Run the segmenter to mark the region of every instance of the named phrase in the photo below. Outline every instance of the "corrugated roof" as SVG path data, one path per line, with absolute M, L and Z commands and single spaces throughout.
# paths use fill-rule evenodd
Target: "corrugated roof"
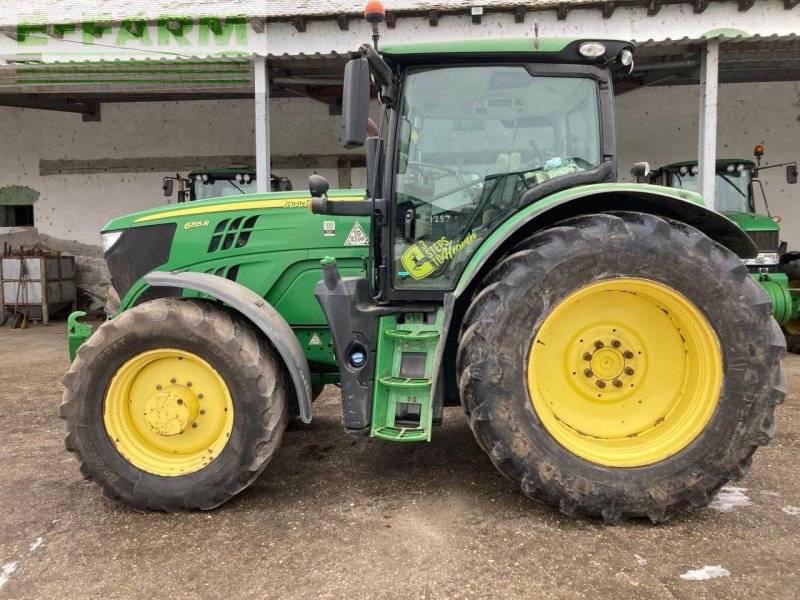
M 12 26 L 22 22 L 34 24 L 77 23 L 87 20 L 116 21 L 131 18 L 155 19 L 165 16 L 211 16 L 224 17 L 236 15 L 285 19 L 297 16 L 308 17 L 360 13 L 366 1 L 356 2 L 341 0 L 298 0 L 294 3 L 283 0 L 159 0 L 97 0 L 90 2 L 83 0 L 1 0 L 0 5 L 0 26 Z M 488 9 L 522 7 L 528 10 L 541 10 L 559 8 L 579 8 L 583 6 L 623 5 L 613 0 L 475 0 L 468 2 L 461 0 L 392 0 L 385 3 L 387 9 L 397 13 L 436 10 L 447 11 L 464 10 L 472 6 L 481 6 Z M 730 0 L 711 0 L 717 2 L 730 2 Z M 685 1 L 691 5 L 692 0 Z

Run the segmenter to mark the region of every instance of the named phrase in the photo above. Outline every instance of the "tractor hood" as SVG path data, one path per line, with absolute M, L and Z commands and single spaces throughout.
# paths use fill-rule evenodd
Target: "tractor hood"
M 773 219 L 767 216 L 758 214 L 751 213 L 730 211 L 726 211 L 721 213 L 734 222 L 746 232 L 755 231 L 780 231 L 780 226 Z
M 207 216 L 226 212 L 296 208 L 307 208 L 310 203 L 310 192 L 306 190 L 230 196 L 186 203 L 166 205 L 134 213 L 114 219 L 102 228 L 101 233 L 125 230 L 130 228 L 168 222 L 176 222 L 183 227 Z M 330 198 L 341 200 L 363 200 L 366 194 L 365 190 L 353 189 L 355 190 L 331 190 L 327 193 Z

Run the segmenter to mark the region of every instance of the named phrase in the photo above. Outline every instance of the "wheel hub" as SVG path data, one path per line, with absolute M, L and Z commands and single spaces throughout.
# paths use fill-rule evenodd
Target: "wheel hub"
M 635 386 L 635 376 L 644 358 L 640 350 L 633 351 L 639 344 L 625 340 L 627 336 L 621 334 L 615 329 L 607 335 L 594 336 L 588 349 L 584 341 L 584 336 L 577 345 L 579 366 L 584 376 L 583 382 L 590 392 L 596 394 L 600 392 L 599 398 L 607 397 L 608 393 Z
M 195 394 L 190 390 L 181 386 L 172 386 L 151 396 L 147 401 L 144 407 L 144 420 L 153 432 L 161 436 L 171 436 L 181 434 L 194 423 L 200 411 L 199 402 Z

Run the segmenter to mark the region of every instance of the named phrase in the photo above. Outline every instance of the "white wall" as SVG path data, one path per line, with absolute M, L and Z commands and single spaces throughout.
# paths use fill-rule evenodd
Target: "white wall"
M 252 100 L 233 101 L 103 104 L 101 122 L 84 123 L 80 115 L 28 109 L 0 107 L 0 187 L 11 185 L 29 186 L 42 194 L 34 205 L 36 227 L 40 233 L 67 241 L 99 245 L 99 229 L 111 218 L 166 203 L 161 191 L 161 178 L 169 173 L 128 173 L 39 176 L 39 159 L 90 159 L 254 154 L 254 106 Z M 330 117 L 326 106 L 314 101 L 299 99 L 273 99 L 270 104 L 272 153 L 278 155 L 343 153 L 339 143 L 339 117 Z M 290 177 L 296 189 L 304 189 L 311 170 L 279 170 L 275 173 Z M 334 188 L 338 183 L 337 169 L 322 169 L 317 172 L 328 178 Z M 352 186 L 363 185 L 363 169 L 355 169 Z
M 83 123 L 79 115 L 0 107 L 0 185 L 28 185 L 42 194 L 35 206 L 35 220 L 40 233 L 54 238 L 98 245 L 98 231 L 110 218 L 165 203 L 159 187 L 164 173 L 134 173 L 39 176 L 39 159 L 117 158 L 193 155 L 250 155 L 254 153 L 253 102 L 233 101 L 104 105 L 101 123 Z M 645 159 L 654 166 L 697 157 L 697 119 L 699 103 L 697 85 L 640 89 L 617 97 L 617 108 L 621 177 L 626 180 L 631 163 Z M 718 155 L 750 158 L 754 144 L 766 145 L 766 164 L 800 159 L 800 84 L 792 83 L 722 85 L 720 91 Z M 271 140 L 274 155 L 339 154 L 339 117 L 330 117 L 326 106 L 306 99 L 272 99 Z M 763 178 L 773 214 L 782 216 L 783 237 L 792 248 L 800 249 L 800 185 L 786 185 L 783 168 L 764 172 Z M 304 189 L 310 170 L 277 171 L 291 178 L 296 189 Z M 336 187 L 339 179 L 334 168 L 319 171 Z M 353 172 L 353 187 L 363 186 L 363 168 Z
M 697 159 L 699 96 L 699 86 L 676 86 L 639 89 L 617 97 L 617 124 L 621 179 L 631 180 L 628 171 L 633 162 L 648 161 L 653 168 L 678 161 Z M 727 84 L 720 86 L 717 155 L 721 158 L 740 158 L 753 159 L 753 146 L 763 144 L 766 150 L 762 165 L 776 164 L 800 159 L 800 83 L 781 82 L 757 84 Z M 788 241 L 790 249 L 800 249 L 800 184 L 787 185 L 783 167 L 761 172 L 761 176 L 772 214 L 781 216 L 782 238 Z M 765 212 L 757 190 L 757 210 Z

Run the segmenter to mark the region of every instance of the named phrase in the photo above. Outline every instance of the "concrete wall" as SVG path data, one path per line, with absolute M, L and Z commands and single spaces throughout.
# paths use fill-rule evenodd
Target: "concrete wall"
M 699 86 L 676 86 L 640 89 L 617 97 L 617 121 L 621 179 L 631 180 L 628 171 L 633 162 L 648 161 L 653 168 L 677 161 L 698 159 L 698 140 Z M 800 84 L 792 82 L 755 84 L 728 84 L 720 86 L 717 156 L 753 159 L 752 151 L 755 144 L 764 144 L 766 151 L 762 166 L 800 159 Z M 783 167 L 761 172 L 761 176 L 772 214 L 782 216 L 782 238 L 788 241 L 790 249 L 800 249 L 800 185 L 787 185 Z M 757 210 L 765 212 L 757 190 Z
M 79 115 L 0 107 L 0 186 L 26 185 L 41 193 L 35 205 L 35 223 L 45 245 L 89 257 L 100 257 L 98 230 L 113 217 L 165 203 L 159 187 L 164 173 L 130 173 L 39 176 L 39 159 L 85 159 L 204 155 L 252 155 L 254 150 L 252 101 L 232 101 L 104 105 L 101 123 L 83 123 Z M 694 85 L 669 88 L 640 89 L 617 97 L 617 107 L 621 173 L 625 180 L 631 163 L 646 159 L 653 167 L 697 156 L 698 89 Z M 800 86 L 793 83 L 723 85 L 720 90 L 718 155 L 750 157 L 755 143 L 766 145 L 766 165 L 800 158 Z M 330 117 L 326 106 L 306 99 L 278 99 L 271 101 L 272 154 L 339 154 L 339 117 Z M 783 218 L 783 236 L 791 248 L 800 249 L 800 186 L 787 186 L 782 168 L 765 172 L 763 178 L 772 211 Z M 310 170 L 276 171 L 291 178 L 297 190 L 304 188 Z M 29 244 L 31 237 L 0 231 L 0 241 Z M 364 186 L 364 169 L 353 170 L 352 187 Z M 318 170 L 336 187 L 339 180 L 335 168 Z M 90 279 L 102 279 L 103 274 L 95 270 Z
M 39 159 L 85 159 L 233 155 L 254 155 L 254 108 L 252 100 L 233 101 L 103 104 L 102 122 L 84 123 L 79 115 L 27 109 L 0 107 L 0 187 L 25 184 L 41 193 L 34 206 L 36 227 L 41 234 L 70 243 L 99 244 L 99 228 L 114 217 L 165 203 L 166 199 L 161 195 L 162 172 L 64 175 L 39 176 Z M 270 104 L 272 153 L 278 155 L 341 153 L 338 117 L 330 117 L 326 106 L 314 101 L 299 99 L 273 99 Z M 278 174 L 290 177 L 296 189 L 305 189 L 307 179 L 313 170 L 275 170 Z M 323 169 L 316 171 L 328 178 L 334 188 L 338 183 L 337 169 Z M 352 186 L 364 185 L 364 169 L 355 169 Z M 10 237 L 0 232 L 0 239 Z

